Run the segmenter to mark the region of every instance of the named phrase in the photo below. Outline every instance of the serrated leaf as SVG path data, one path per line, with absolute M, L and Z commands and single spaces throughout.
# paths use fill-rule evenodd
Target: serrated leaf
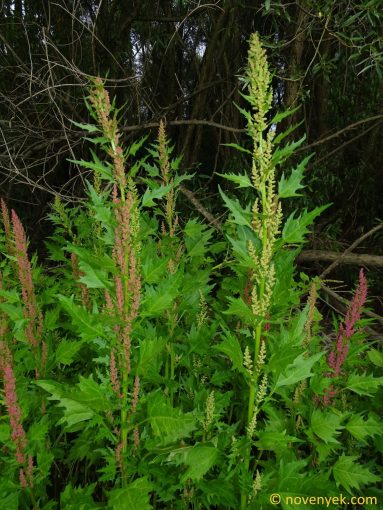
M 183 181 L 187 180 L 191 180 L 194 176 L 196 174 L 192 173 L 194 174 L 187 174 L 179 175 L 175 175 L 173 181 L 173 187 L 177 188 Z
M 65 424 L 69 427 L 82 422 L 87 421 L 94 417 L 94 411 L 87 406 L 75 400 L 69 398 L 63 397 L 59 401 L 58 407 L 62 407 L 64 408 L 63 412 L 64 416 L 57 422 L 57 425 Z
M 252 311 L 246 303 L 240 298 L 229 297 L 228 299 L 230 303 L 228 309 L 224 311 L 225 314 L 232 315 L 239 318 L 247 324 L 252 324 L 254 321 L 254 315 Z
M 297 141 L 288 143 L 282 147 L 277 147 L 272 156 L 272 164 L 276 166 L 276 165 L 280 165 L 293 154 L 296 149 L 303 143 L 306 138 L 306 134 L 302 138 Z
M 250 155 L 252 155 L 252 152 L 249 150 L 235 143 L 224 143 L 223 146 L 225 146 L 229 147 L 234 148 L 242 152 L 246 153 Z
M 376 392 L 379 387 L 383 385 L 383 377 L 375 377 L 371 375 L 363 374 L 362 375 L 356 374 L 351 374 L 348 379 L 346 384 L 346 388 L 360 395 L 372 396 L 372 394 Z
M 185 464 L 189 467 L 188 468 L 181 478 L 181 483 L 184 483 L 188 480 L 197 481 L 201 480 L 211 467 L 217 463 L 218 457 L 218 449 L 212 446 L 197 445 L 193 447 L 188 447 L 175 450 L 169 455 L 168 460 L 176 460 L 176 465 Z
M 74 160 L 68 159 L 67 161 L 78 165 L 85 168 L 90 169 L 97 173 L 101 178 L 110 182 L 114 182 L 114 179 L 112 175 L 112 170 L 110 166 L 105 165 L 99 160 L 96 162 L 91 162 L 83 160 Z
M 153 359 L 157 359 L 160 354 L 163 350 L 165 346 L 166 342 L 166 338 L 159 338 L 153 339 L 144 338 L 140 343 L 139 357 L 139 361 L 137 369 L 137 373 L 140 375 L 145 375 L 150 371 L 151 367 L 151 363 Z
M 92 497 L 96 484 L 97 483 L 93 483 L 84 487 L 74 487 L 70 484 L 67 485 L 64 490 L 60 495 L 60 509 L 65 510 L 93 510 L 99 507 L 94 502 Z
M 150 493 L 153 489 L 153 485 L 148 481 L 147 477 L 143 477 L 137 479 L 123 488 L 119 489 L 115 489 L 109 492 L 109 498 L 108 503 L 110 508 L 114 510 L 150 510 L 152 507 L 149 502 L 150 498 Z
M 311 429 L 315 434 L 318 437 L 327 443 L 339 443 L 335 436 L 339 435 L 341 431 L 344 427 L 340 425 L 342 421 L 343 417 L 336 414 L 330 411 L 322 411 L 318 409 L 315 409 L 311 417 Z
M 82 336 L 92 338 L 102 336 L 102 328 L 97 324 L 96 320 L 96 316 L 90 314 L 82 307 L 80 307 L 73 302 L 73 297 L 69 298 L 65 296 L 58 294 L 58 299 L 64 309 L 70 316 L 74 325 L 76 326 Z
M 55 358 L 57 363 L 65 365 L 70 365 L 74 360 L 77 354 L 81 348 L 83 344 L 81 341 L 70 341 L 63 339 L 57 346 L 55 350 Z
M 84 273 L 79 279 L 80 282 L 84 284 L 88 288 L 105 288 L 109 287 L 107 273 L 103 270 L 94 268 L 85 262 L 80 260 L 79 267 L 82 273 Z
M 242 108 L 237 104 L 234 101 L 233 103 L 234 105 L 246 119 L 248 123 L 250 126 L 253 124 L 253 120 L 251 112 L 247 111 L 247 110 Z M 244 94 L 240 93 L 242 96 L 246 98 L 246 97 Z
M 148 419 L 151 425 L 154 436 L 159 439 L 159 444 L 165 445 L 167 444 L 174 443 L 179 440 L 188 437 L 192 431 L 196 429 L 196 418 L 190 413 L 183 413 L 181 409 L 172 407 L 163 395 L 156 393 L 150 400 L 148 406 Z
M 278 186 L 278 194 L 280 198 L 286 198 L 300 196 L 301 194 L 296 192 L 305 187 L 302 183 L 303 177 L 303 173 L 307 162 L 311 159 L 312 154 L 301 161 L 301 163 L 294 169 L 292 171 L 289 177 L 286 179 L 283 173 Z
M 219 174 L 218 172 L 218 175 L 224 178 L 237 184 L 238 184 L 237 188 L 244 188 L 253 187 L 253 184 L 252 184 L 250 179 L 247 174 L 244 175 L 231 173 L 223 174 Z
M 12 321 L 16 321 L 21 320 L 24 318 L 23 308 L 20 306 L 16 306 L 6 302 L 0 304 L 0 310 L 4 312 Z
M 138 140 L 137 140 L 130 145 L 127 151 L 127 157 L 131 156 L 135 157 L 137 152 L 138 152 L 148 138 L 148 135 L 144 135 Z
M 282 238 L 284 243 L 293 244 L 297 243 L 301 243 L 305 241 L 304 237 L 309 233 L 308 226 L 312 224 L 315 218 L 320 215 L 323 211 L 329 207 L 329 205 L 324 205 L 326 206 L 317 207 L 308 213 L 305 209 L 302 214 L 295 218 L 295 211 L 287 219 L 282 232 Z
M 369 360 L 376 366 L 383 368 L 383 354 L 382 352 L 375 349 L 372 349 L 367 352 L 367 353 Z
M 0 297 L 4 298 L 5 301 L 11 304 L 20 302 L 20 298 L 19 293 L 15 290 L 10 290 L 0 289 Z
M 28 444 L 35 442 L 40 443 L 45 440 L 47 434 L 49 429 L 49 422 L 46 415 L 38 421 L 33 423 L 28 430 Z
M 205 256 L 208 249 L 208 243 L 213 233 L 213 229 L 206 228 L 206 226 L 199 223 L 195 220 L 189 220 L 186 225 L 184 229 L 185 237 L 184 241 L 188 256 L 191 257 L 201 257 Z
M 157 205 L 154 201 L 162 198 L 172 189 L 173 185 L 174 184 L 168 184 L 170 185 L 162 186 L 157 187 L 159 188 L 151 189 L 147 188 L 142 198 L 142 206 L 145 207 L 151 207 Z
M 144 298 L 142 303 L 141 316 L 144 317 L 157 316 L 161 314 L 164 310 L 168 309 L 178 294 L 178 283 L 175 278 L 171 280 L 165 280 L 161 282 L 156 286 L 145 286 Z
M 350 418 L 345 427 L 347 431 L 360 441 L 365 442 L 365 438 L 383 434 L 383 430 L 381 425 L 371 414 L 365 421 L 362 414 L 354 414 Z
M 291 116 L 298 111 L 301 107 L 300 105 L 290 110 L 287 110 L 277 113 L 272 119 L 269 123 L 269 125 L 277 124 L 287 117 Z
M 342 486 L 350 493 L 352 493 L 352 488 L 357 490 L 366 485 L 381 481 L 380 477 L 377 476 L 369 471 L 369 469 L 355 462 L 359 458 L 356 456 L 347 456 L 343 454 L 333 466 L 333 474 L 337 483 Z
M 300 442 L 300 440 L 294 436 L 286 435 L 286 430 L 282 432 L 266 431 L 260 431 L 258 434 L 259 439 L 255 443 L 256 447 L 261 450 L 268 450 L 278 452 L 289 447 L 289 444 L 293 442 Z
M 46 391 L 52 395 L 47 399 L 51 400 L 60 400 L 63 395 L 65 391 L 65 389 L 63 385 L 54 381 L 48 380 L 37 380 L 33 383 L 42 388 Z
M 73 392 L 73 397 L 81 403 L 86 405 L 93 410 L 100 411 L 105 411 L 110 407 L 100 384 L 94 380 L 92 375 L 86 378 L 80 375 L 78 385 L 77 383 L 76 388 Z
M 237 338 L 229 331 L 225 329 L 224 334 L 224 341 L 213 347 L 217 350 L 225 354 L 229 359 L 232 363 L 233 369 L 243 371 L 243 355 L 241 347 Z
M 276 388 L 290 385 L 295 384 L 300 381 L 308 378 L 313 376 L 315 374 L 311 370 L 313 366 L 323 355 L 321 352 L 307 358 L 304 353 L 300 354 L 294 361 L 292 364 L 287 367 L 284 374 L 280 374 L 277 380 L 276 384 Z
M 92 133 L 96 132 L 100 132 L 99 128 L 97 128 L 97 126 L 89 124 L 81 123 L 75 121 L 71 119 L 70 118 L 70 122 L 81 129 Z
M 224 201 L 226 206 L 232 214 L 234 223 L 238 225 L 242 225 L 247 226 L 251 228 L 250 222 L 251 220 L 250 205 L 245 209 L 243 209 L 237 200 L 232 200 L 224 193 L 219 186 L 219 191 Z

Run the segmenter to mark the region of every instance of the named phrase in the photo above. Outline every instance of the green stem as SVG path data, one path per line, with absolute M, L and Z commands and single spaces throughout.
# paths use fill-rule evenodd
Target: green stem
M 255 407 L 255 399 L 258 374 L 254 371 L 254 376 L 251 381 L 250 385 L 248 405 L 248 409 L 247 424 L 249 425 L 253 418 Z M 261 344 L 262 330 L 263 320 L 256 326 L 254 342 L 254 353 L 253 364 L 254 370 L 256 370 Z M 264 297 L 266 281 L 266 275 L 263 275 L 259 287 L 259 302 L 261 303 Z M 245 473 L 249 471 L 250 464 L 251 444 L 250 444 L 246 452 L 244 463 L 244 467 Z M 263 222 L 262 237 L 262 248 L 264 248 L 267 243 L 268 231 L 266 221 Z M 243 489 L 241 492 L 241 510 L 245 510 L 247 505 L 247 492 Z M 262 210 L 265 210 L 266 202 L 266 192 L 265 185 L 264 183 L 261 189 Z
M 171 399 L 171 404 L 173 407 L 174 393 L 173 382 L 175 378 L 175 356 L 173 344 L 171 342 L 170 347 L 170 378 L 172 382 L 171 387 L 170 395 Z

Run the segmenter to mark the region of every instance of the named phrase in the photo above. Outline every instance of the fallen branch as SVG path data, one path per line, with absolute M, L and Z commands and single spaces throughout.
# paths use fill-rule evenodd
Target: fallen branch
M 333 251 L 311 250 L 306 250 L 301 252 L 297 259 L 298 262 L 310 262 L 317 261 L 334 262 L 319 276 L 322 278 L 330 272 L 330 266 L 332 270 L 337 264 L 346 264 L 366 266 L 383 267 L 383 256 L 366 254 L 353 254 L 351 253 L 343 254 Z

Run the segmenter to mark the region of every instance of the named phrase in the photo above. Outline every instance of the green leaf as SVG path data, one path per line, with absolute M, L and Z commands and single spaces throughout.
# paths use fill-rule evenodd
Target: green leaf
M 346 388 L 360 395 L 372 396 L 372 394 L 376 392 L 379 387 L 383 385 L 383 377 L 378 377 L 376 378 L 371 375 L 364 374 L 360 375 L 355 373 L 350 375 L 347 381 Z
M 31 444 L 35 442 L 38 443 L 45 441 L 47 435 L 49 430 L 49 422 L 46 414 L 39 421 L 35 422 L 29 427 L 28 432 L 28 444 Z M 41 443 L 39 446 L 41 447 Z
M 322 411 L 318 409 L 315 409 L 311 417 L 311 428 L 315 435 L 327 443 L 339 443 L 335 436 L 339 435 L 343 428 L 340 424 L 343 418 L 340 414 L 340 416 L 330 411 Z
M 147 477 L 143 477 L 137 479 L 123 488 L 119 489 L 115 489 L 109 492 L 109 498 L 108 503 L 110 508 L 114 510 L 150 510 L 152 507 L 149 502 L 150 498 L 150 493 L 153 489 L 153 485 L 148 481 Z
M 293 154 L 296 149 L 304 142 L 306 136 L 305 134 L 302 138 L 297 141 L 288 143 L 282 147 L 278 147 L 274 152 L 272 156 L 272 161 L 273 165 L 280 165 Z
M 252 126 L 253 122 L 254 122 L 253 119 L 251 112 L 247 111 L 247 110 L 242 108 L 234 102 L 233 103 L 234 105 L 246 119 L 248 123 L 249 126 Z M 245 95 L 241 93 L 242 97 L 246 97 Z
M 253 187 L 253 186 L 250 179 L 247 174 L 243 175 L 230 173 L 224 174 L 219 174 L 218 172 L 218 175 L 224 178 L 237 184 L 238 184 L 237 188 L 244 188 Z
M 12 321 L 18 321 L 24 319 L 24 315 L 23 310 L 21 306 L 15 306 L 11 304 L 5 302 L 0 304 L 0 310 L 4 312 Z
M 247 154 L 252 155 L 252 152 L 249 150 L 235 143 L 223 143 L 225 144 L 221 144 L 221 145 L 237 149 L 238 150 Z
M 77 328 L 80 333 L 82 337 L 88 337 L 92 338 L 102 336 L 102 330 L 99 324 L 97 324 L 97 320 L 96 316 L 90 314 L 82 307 L 77 306 L 73 301 L 73 295 L 71 298 L 58 294 L 58 299 L 65 311 L 69 314 L 72 319 L 73 323 Z
M 127 157 L 131 156 L 135 157 L 137 152 L 139 151 L 147 139 L 148 137 L 148 135 L 144 135 L 138 140 L 137 140 L 130 145 L 127 151 Z
M 79 123 L 71 119 L 70 118 L 70 122 L 81 129 L 92 133 L 96 132 L 100 132 L 100 130 L 95 125 Z
M 18 510 L 20 509 L 19 498 L 19 494 L 21 494 L 21 491 L 14 491 L 7 494 L 5 494 L 2 490 L 1 497 L 1 503 L 4 509 L 11 510 Z M 22 500 L 24 499 L 23 497 Z
M 63 385 L 54 381 L 48 380 L 35 380 L 33 383 L 42 388 L 46 391 L 52 395 L 47 399 L 51 400 L 60 400 L 63 395 L 65 391 L 65 389 Z
M 78 280 L 89 288 L 109 288 L 110 286 L 108 283 L 108 277 L 107 273 L 103 270 L 94 268 L 85 262 L 80 260 L 79 265 L 80 270 L 84 273 Z
M 247 226 L 251 228 L 250 222 L 251 218 L 250 205 L 244 210 L 239 204 L 238 200 L 232 200 L 224 193 L 219 186 L 219 191 L 224 201 L 227 208 L 229 209 L 233 216 L 233 221 L 238 225 L 242 225 Z
M 58 345 L 55 350 L 55 359 L 58 364 L 69 365 L 74 361 L 74 359 L 81 348 L 83 344 L 81 341 L 70 341 L 63 339 Z
M 146 375 L 151 369 L 152 361 L 157 360 L 159 356 L 163 350 L 166 344 L 166 338 L 159 338 L 151 339 L 145 338 L 140 342 L 139 357 L 139 361 L 137 369 L 138 374 L 142 375 Z
M 354 414 L 347 423 L 345 427 L 347 431 L 351 434 L 357 439 L 365 443 L 365 438 L 383 434 L 383 430 L 380 422 L 376 421 L 374 417 L 370 414 L 365 421 L 362 414 Z
M 312 155 L 311 155 L 302 160 L 301 162 L 292 172 L 288 179 L 285 179 L 285 175 L 283 173 L 279 183 L 278 194 L 280 198 L 286 198 L 299 196 L 302 195 L 296 192 L 305 187 L 301 183 L 303 179 L 303 175 L 304 169 L 308 161 L 311 159 Z
M 15 290 L 10 290 L 0 289 L 0 297 L 5 298 L 3 299 L 9 303 L 16 303 L 20 302 L 20 298 L 19 293 Z
M 76 386 L 76 388 L 73 393 L 73 398 L 77 400 L 81 403 L 86 405 L 93 410 L 99 411 L 103 411 L 108 410 L 110 406 L 105 394 L 102 390 L 102 386 L 97 382 L 93 378 L 92 374 L 86 378 L 80 375 L 79 378 L 79 382 Z
M 308 226 L 312 224 L 315 218 L 320 215 L 323 211 L 329 207 L 329 205 L 324 205 L 326 206 L 317 207 L 308 213 L 305 209 L 302 214 L 295 218 L 295 211 L 287 219 L 283 229 L 282 236 L 283 242 L 290 244 L 301 243 L 305 241 L 304 236 L 309 233 Z
M 147 245 L 142 247 L 142 269 L 143 281 L 148 284 L 159 283 L 167 273 L 167 267 L 169 262 L 169 258 L 160 258 L 157 253 L 156 246 L 153 244 L 145 244 Z
M 68 159 L 69 162 L 73 163 L 85 168 L 90 169 L 97 173 L 101 178 L 110 182 L 114 182 L 114 179 L 112 175 L 112 170 L 110 165 L 105 165 L 97 158 L 97 162 L 92 162 L 81 160 L 74 160 Z
M 41 448 L 37 453 L 37 463 L 39 474 L 40 479 L 48 479 L 51 474 L 50 472 L 52 464 L 54 460 L 54 455 L 51 450 L 52 449 L 46 448 Z
M 299 106 L 290 110 L 286 110 L 282 112 L 277 113 L 269 123 L 270 126 L 274 124 L 277 124 L 287 117 L 291 116 L 298 111 L 301 107 L 300 104 Z
M 278 377 L 276 384 L 276 388 L 287 386 L 295 384 L 300 381 L 308 378 L 313 376 L 315 374 L 311 370 L 313 366 L 323 355 L 321 352 L 309 357 L 305 357 L 305 353 L 300 354 L 294 361 L 293 363 L 288 366 L 285 372 Z
M 333 466 L 333 474 L 337 483 L 342 486 L 351 494 L 353 489 L 359 490 L 361 486 L 381 481 L 380 477 L 377 476 L 369 471 L 369 469 L 355 462 L 359 458 L 356 456 L 347 456 L 343 454 Z
M 142 206 L 145 207 L 151 207 L 156 205 L 154 201 L 155 200 L 163 198 L 172 188 L 174 184 L 168 184 L 170 185 L 162 186 L 157 187 L 159 188 L 151 189 L 147 188 L 142 198 Z
M 252 311 L 246 303 L 240 298 L 229 297 L 230 304 L 228 308 L 224 313 L 230 315 L 232 315 L 242 320 L 246 324 L 254 324 L 254 315 Z
M 35 381 L 35 384 L 51 394 L 48 400 L 58 400 L 57 406 L 64 408 L 64 416 L 56 424 L 65 424 L 69 427 L 81 422 L 89 420 L 94 416 L 94 411 L 87 405 L 88 403 L 96 409 L 107 409 L 109 405 L 104 396 L 100 392 L 100 390 L 95 388 L 96 383 L 80 376 L 80 382 L 77 386 L 78 390 L 75 390 L 73 395 L 69 392 L 60 384 L 53 381 L 45 380 L 41 380 Z
M 185 237 L 184 241 L 188 256 L 193 258 L 200 257 L 204 257 L 208 249 L 208 244 L 213 233 L 213 229 L 206 228 L 206 226 L 199 223 L 195 220 L 189 220 L 186 225 L 184 229 Z
M 154 436 L 158 439 L 160 444 L 164 445 L 177 442 L 179 440 L 188 437 L 192 431 L 196 429 L 196 418 L 190 413 L 183 413 L 181 409 L 172 407 L 166 400 L 164 395 L 157 393 L 150 400 L 148 406 L 148 419 L 151 425 Z
M 258 435 L 259 439 L 255 443 L 256 447 L 261 450 L 268 450 L 278 452 L 285 449 L 289 448 L 289 444 L 295 442 L 300 442 L 300 440 L 293 436 L 286 435 L 286 429 L 282 432 L 266 431 L 261 431 Z
M 64 415 L 57 423 L 56 425 L 65 424 L 69 427 L 82 422 L 90 420 L 94 415 L 94 411 L 87 406 L 75 400 L 65 397 L 60 399 L 58 406 L 64 408 Z
M 8 442 L 10 438 L 11 434 L 11 432 L 10 425 L 7 423 L 4 423 L 0 424 L 0 443 L 3 444 Z
M 188 480 L 197 481 L 201 480 L 211 467 L 217 463 L 218 457 L 218 452 L 217 447 L 198 445 L 193 447 L 188 447 L 175 450 L 169 455 L 168 460 L 176 460 L 176 465 L 185 464 L 189 467 L 188 468 L 179 481 L 184 484 Z
M 228 330 L 224 330 L 225 339 L 219 344 L 213 347 L 226 355 L 232 363 L 233 369 L 243 371 L 243 354 L 238 339 Z
M 67 485 L 64 490 L 60 495 L 60 508 L 63 510 L 93 510 L 99 507 L 94 502 L 92 497 L 96 484 L 97 483 L 93 483 L 93 484 L 75 488 L 70 484 Z
M 196 174 L 192 173 L 194 174 L 190 174 L 176 175 L 174 178 L 173 183 L 173 187 L 176 188 L 184 181 L 187 180 L 191 180 L 194 176 Z
M 375 349 L 372 349 L 367 352 L 367 353 L 369 360 L 376 366 L 383 368 L 383 354 L 382 352 Z
M 165 310 L 169 308 L 178 294 L 178 282 L 177 278 L 171 278 L 161 282 L 156 286 L 145 286 L 144 298 L 142 303 L 141 316 L 143 317 L 158 316 Z

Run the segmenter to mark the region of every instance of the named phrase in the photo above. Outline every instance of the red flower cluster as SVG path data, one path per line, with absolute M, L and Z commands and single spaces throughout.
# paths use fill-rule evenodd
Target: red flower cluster
M 19 464 L 25 466 L 27 460 L 25 451 L 27 446 L 27 440 L 25 432 L 22 425 L 22 413 L 18 401 L 16 390 L 16 381 L 13 368 L 11 352 L 5 343 L 1 341 L 0 346 L 0 354 L 1 358 L 0 365 L 0 370 L 1 376 L 4 382 L 4 399 L 9 418 L 11 430 L 11 437 L 16 449 L 16 459 Z M 33 487 L 33 461 L 31 456 L 28 456 L 27 468 L 21 467 L 19 473 L 21 488 Z
M 332 349 L 327 356 L 327 363 L 331 371 L 326 373 L 326 377 L 331 378 L 338 377 L 341 373 L 341 368 L 347 356 L 349 348 L 349 342 L 355 331 L 355 324 L 360 319 L 362 310 L 367 298 L 367 282 L 362 268 L 359 275 L 359 281 L 358 286 L 347 310 L 344 322 L 340 326 L 338 332 L 336 341 Z M 316 396 L 314 399 L 317 403 L 321 403 L 325 406 L 331 405 L 332 400 L 337 394 L 338 391 L 332 383 L 326 390 L 324 395 L 321 397 Z
M 349 341 L 355 332 L 355 324 L 360 319 L 362 310 L 367 298 L 367 282 L 362 268 L 359 275 L 359 283 L 353 299 L 352 299 L 346 314 L 344 323 L 340 324 L 335 347 L 329 354 L 327 360 L 329 366 L 332 370 L 331 376 L 335 377 L 339 375 L 341 370 L 342 365 L 347 356 L 349 347 Z
M 32 277 L 32 271 L 30 262 L 28 258 L 27 249 L 27 240 L 23 226 L 15 211 L 12 209 L 12 219 L 14 243 L 15 250 L 14 254 L 17 261 L 17 271 L 22 290 L 22 295 L 24 307 L 24 315 L 28 322 L 26 329 L 26 336 L 36 356 L 40 347 L 40 355 L 36 368 L 36 378 L 40 377 L 40 373 L 44 371 L 47 355 L 47 347 L 45 343 L 42 339 L 42 328 L 43 320 L 42 315 L 38 310 Z

